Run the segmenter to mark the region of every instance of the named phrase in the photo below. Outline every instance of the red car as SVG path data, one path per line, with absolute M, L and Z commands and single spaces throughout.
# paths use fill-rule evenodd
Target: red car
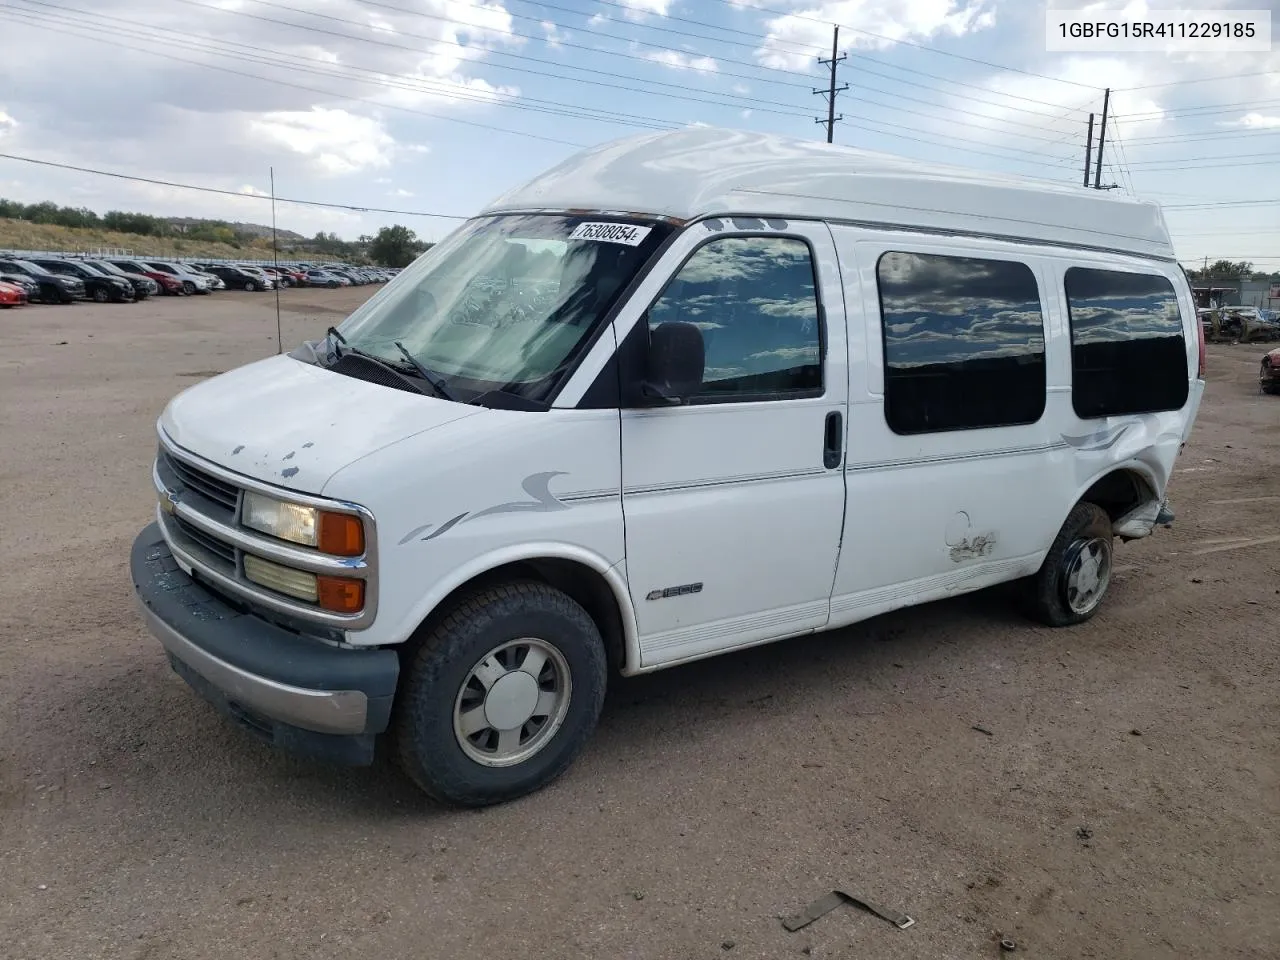
M 148 264 L 136 260 L 112 259 L 108 261 L 127 273 L 148 277 L 156 282 L 165 295 L 182 296 L 185 292 L 183 284 L 176 276 L 156 270 Z
M 6 309 L 16 306 L 26 305 L 28 301 L 27 293 L 24 289 L 14 284 L 0 281 L 0 309 Z
M 1262 358 L 1259 379 L 1260 388 L 1263 393 L 1274 394 L 1280 393 L 1280 347 L 1272 350 Z

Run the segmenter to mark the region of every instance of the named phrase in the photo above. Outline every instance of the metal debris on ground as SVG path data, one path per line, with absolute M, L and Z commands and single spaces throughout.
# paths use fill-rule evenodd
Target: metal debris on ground
M 993 736 L 993 732 L 986 728 L 978 725 L 974 725 L 970 728 L 978 732 L 988 736 Z
M 1016 948 L 1016 944 L 1012 939 L 1006 938 L 1002 938 L 1000 941 L 1000 947 L 1003 951 L 1010 952 L 1014 951 Z
M 900 929 L 905 929 L 915 924 L 915 920 L 904 914 L 888 909 L 841 889 L 836 889 L 812 903 L 802 912 L 782 920 L 783 925 L 789 932 L 794 932 L 810 924 L 845 903 L 857 905 L 891 923 Z

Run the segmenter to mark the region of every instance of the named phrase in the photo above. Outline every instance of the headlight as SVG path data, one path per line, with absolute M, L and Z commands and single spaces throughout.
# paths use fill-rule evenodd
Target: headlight
M 361 580 L 316 574 L 287 567 L 250 554 L 244 554 L 244 570 L 246 578 L 259 585 L 294 598 L 316 604 L 322 609 L 337 613 L 352 614 L 359 613 L 365 606 L 364 584 Z
M 325 553 L 340 556 L 360 556 L 365 550 L 363 525 L 358 517 L 347 514 L 331 512 L 266 496 L 255 492 L 246 492 L 243 501 L 242 522 L 244 526 L 283 540 L 315 548 Z

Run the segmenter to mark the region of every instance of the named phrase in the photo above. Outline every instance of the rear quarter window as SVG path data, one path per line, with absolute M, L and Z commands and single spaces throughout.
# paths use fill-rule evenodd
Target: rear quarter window
M 1182 317 L 1173 283 L 1165 276 L 1077 267 L 1067 269 L 1064 280 L 1070 320 L 1072 349 L 1072 400 L 1075 413 L 1083 419 L 1181 409 L 1187 402 L 1190 378 Z

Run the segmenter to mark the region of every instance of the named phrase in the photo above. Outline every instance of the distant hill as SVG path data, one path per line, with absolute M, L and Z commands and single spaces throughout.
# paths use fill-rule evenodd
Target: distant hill
M 189 233 L 202 227 L 207 228 L 229 227 L 237 235 L 252 238 L 271 238 L 272 229 L 269 225 L 241 222 L 230 222 L 196 218 L 170 217 L 165 220 L 176 233 Z M 276 234 L 279 241 L 295 243 L 304 242 L 309 238 L 293 231 L 277 228 Z

